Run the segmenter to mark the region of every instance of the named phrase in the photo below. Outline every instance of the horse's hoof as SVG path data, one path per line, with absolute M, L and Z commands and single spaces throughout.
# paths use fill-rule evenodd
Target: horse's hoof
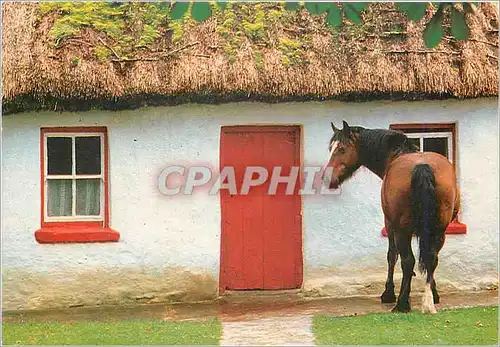
M 388 293 L 384 292 L 381 296 L 381 302 L 384 303 L 395 303 L 396 301 L 396 297 L 394 293 Z
M 425 306 L 427 305 L 422 305 L 422 313 L 425 314 L 429 313 L 430 314 L 436 314 L 437 312 L 437 311 L 436 307 L 432 304 L 432 305 Z
M 411 309 L 409 304 L 403 305 L 399 303 L 391 310 L 391 312 L 396 313 L 408 313 L 412 310 Z

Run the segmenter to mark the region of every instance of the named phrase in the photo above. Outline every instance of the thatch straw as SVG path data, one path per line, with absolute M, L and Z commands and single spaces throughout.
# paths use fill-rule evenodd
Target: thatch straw
M 223 48 L 223 39 L 216 31 L 216 18 L 212 18 L 189 29 L 179 44 L 170 46 L 171 50 L 192 44 L 189 48 L 181 50 L 162 61 L 134 61 L 123 64 L 110 61 L 100 62 L 88 50 L 89 46 L 99 44 L 98 36 L 88 29 L 76 44 L 69 44 L 57 50 L 51 47 L 48 33 L 53 19 L 45 18 L 37 22 L 37 3 L 4 3 L 2 7 L 3 15 L 3 111 L 9 113 L 36 108 L 67 109 L 83 109 L 91 107 L 111 108 L 134 107 L 143 104 L 161 104 L 185 102 L 217 102 L 247 99 L 273 101 L 288 100 L 321 99 L 366 100 L 378 98 L 406 99 L 427 98 L 468 98 L 498 95 L 498 9 L 493 3 L 482 3 L 475 15 L 468 18 L 472 40 L 460 43 L 446 37 L 435 49 L 427 50 L 422 39 L 422 25 L 406 21 L 403 15 L 391 10 L 392 4 L 372 4 L 365 18 L 375 29 L 341 41 L 334 39 L 322 19 L 314 20 L 306 13 L 298 14 L 300 21 L 308 24 L 304 27 L 278 25 L 268 32 L 271 42 L 278 42 L 279 37 L 297 38 L 305 27 L 311 36 L 310 45 L 304 53 L 309 63 L 296 66 L 284 64 L 276 44 L 259 47 L 249 41 L 245 42 L 231 61 Z M 402 22 L 401 33 L 384 33 L 388 21 Z M 254 53 L 258 50 L 262 55 L 260 67 L 256 65 Z M 76 56 L 81 60 L 75 65 L 72 59 Z

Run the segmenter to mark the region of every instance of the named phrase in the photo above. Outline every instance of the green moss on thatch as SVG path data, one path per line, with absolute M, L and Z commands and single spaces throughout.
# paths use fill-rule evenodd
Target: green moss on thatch
M 286 38 L 285 36 L 284 38 L 280 38 L 280 42 L 278 48 L 282 53 L 282 62 L 286 65 L 298 65 L 307 63 L 307 59 L 306 52 L 307 48 L 301 40 Z
M 258 70 L 261 71 L 263 68 L 263 63 L 264 65 L 262 54 L 263 53 L 257 50 L 253 52 L 253 56 L 254 58 L 255 64 Z
M 217 21 L 216 32 L 220 34 L 225 41 L 224 47 L 230 61 L 234 61 L 235 54 L 241 49 L 243 44 L 248 43 L 255 48 L 254 58 L 257 69 L 261 69 L 265 51 L 258 48 L 262 47 L 279 50 L 282 55 L 282 61 L 285 66 L 294 65 L 298 65 L 307 63 L 306 52 L 308 44 L 310 40 L 310 35 L 298 36 L 290 39 L 286 33 L 280 32 L 283 27 L 289 26 L 297 24 L 297 17 L 296 13 L 287 11 L 282 3 L 233 4 L 229 3 L 225 11 L 220 13 L 216 16 Z
M 79 35 L 83 29 L 94 29 L 101 39 L 105 39 L 113 49 L 123 57 L 133 57 L 137 50 L 147 48 L 161 38 L 166 30 L 166 19 L 169 13 L 170 3 L 140 3 L 134 2 L 128 3 L 106 2 L 41 2 L 39 9 L 39 20 L 47 16 L 54 16 L 55 20 L 49 34 L 57 48 L 65 40 Z M 103 52 L 102 47 L 97 47 L 95 55 L 102 59 L 106 56 Z
M 56 18 L 48 34 L 57 48 L 66 40 L 79 36 L 84 29 L 92 29 L 105 44 L 93 47 L 94 56 L 102 62 L 109 58 L 134 59 L 139 57 L 141 52 L 153 49 L 155 45 L 161 45 L 161 41 L 170 36 L 166 44 L 178 44 L 187 30 L 196 24 L 191 15 L 192 3 L 181 20 L 170 20 L 170 3 L 155 3 L 75 2 L 48 2 L 40 4 L 38 17 L 39 21 L 48 15 Z M 283 55 L 282 60 L 285 65 L 306 64 L 305 51 L 307 47 L 308 36 L 291 39 L 287 37 L 280 37 L 277 43 L 269 42 L 269 36 L 285 25 L 296 22 L 296 16 L 293 12 L 287 11 L 282 3 L 265 3 L 247 4 L 229 3 L 223 12 L 213 1 L 211 9 L 218 24 L 215 29 L 225 40 L 224 47 L 230 61 L 245 42 L 242 38 L 246 38 L 253 44 L 279 48 Z M 260 51 L 259 56 L 266 53 Z
M 111 54 L 112 54 L 111 50 L 106 47 L 103 45 L 97 45 L 99 46 L 94 47 L 94 53 L 97 59 L 102 62 L 106 61 Z

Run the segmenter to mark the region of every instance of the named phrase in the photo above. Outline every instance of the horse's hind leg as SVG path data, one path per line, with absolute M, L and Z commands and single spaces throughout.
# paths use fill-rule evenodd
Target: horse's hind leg
M 411 280 L 414 275 L 415 257 L 414 257 L 411 245 L 411 234 L 397 235 L 396 233 L 395 238 L 396 246 L 401 257 L 401 266 L 403 274 L 400 291 L 397 302 L 396 306 L 392 310 L 392 312 L 410 312 L 411 308 L 410 302 Z
M 429 267 L 426 269 L 427 273 L 426 285 L 424 295 L 422 299 L 422 310 L 424 313 L 428 312 L 433 313 L 437 313 L 436 309 L 434 305 L 439 303 L 440 298 L 436 287 L 436 282 L 434 276 L 435 270 L 438 264 L 438 254 L 444 244 L 445 237 L 443 231 L 439 236 L 435 237 L 431 245 L 431 250 L 429 253 Z
M 437 313 L 435 306 L 436 300 L 436 294 L 439 301 L 439 297 L 435 288 L 435 283 L 433 274 L 434 270 L 437 265 L 437 252 L 431 251 L 428 256 L 429 256 L 429 264 L 431 264 L 427 269 L 427 277 L 423 296 L 422 297 L 422 313 L 426 313 L 428 312 L 433 314 Z
M 439 296 L 436 286 L 436 282 L 434 276 L 435 269 L 437 268 L 438 264 L 438 256 L 439 252 L 443 246 L 444 244 L 445 239 L 445 235 L 444 232 L 437 242 L 437 248 L 434 253 L 433 256 L 433 264 L 431 270 L 431 288 L 433 296 L 433 300 L 434 304 L 439 304 L 440 297 Z
M 394 285 L 393 278 L 395 266 L 398 256 L 397 250 L 394 239 L 394 234 L 393 232 L 386 223 L 386 229 L 388 233 L 388 250 L 387 254 L 388 270 L 387 279 L 385 285 L 385 290 L 381 296 L 381 303 L 392 303 L 396 302 L 396 298 L 394 290 Z
M 431 284 L 431 288 L 433 299 L 433 303 L 435 304 L 439 304 L 440 299 L 436 286 L 436 282 L 434 276 L 434 271 L 438 264 L 438 256 L 437 251 L 434 258 L 434 264 L 432 273 Z

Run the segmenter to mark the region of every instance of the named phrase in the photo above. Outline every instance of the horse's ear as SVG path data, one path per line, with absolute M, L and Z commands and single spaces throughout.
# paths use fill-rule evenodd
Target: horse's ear
M 343 123 L 343 127 L 342 131 L 344 135 L 344 136 L 348 137 L 350 134 L 350 128 L 347 122 L 344 119 Z
M 332 121 L 331 124 L 331 125 L 333 132 L 337 132 L 338 130 L 333 123 Z

